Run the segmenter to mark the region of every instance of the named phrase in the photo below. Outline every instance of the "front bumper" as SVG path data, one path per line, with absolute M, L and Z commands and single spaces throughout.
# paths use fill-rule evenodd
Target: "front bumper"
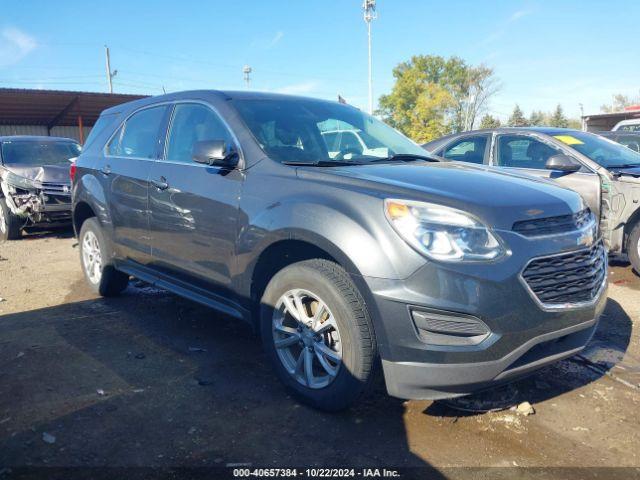
M 511 254 L 495 263 L 458 265 L 429 262 L 404 281 L 372 278 L 364 278 L 370 295 L 371 315 L 373 319 L 387 387 L 390 395 L 402 398 L 421 399 L 449 398 L 467 394 L 516 379 L 551 363 L 579 352 L 588 342 L 596 329 L 598 319 L 606 304 L 606 281 L 591 303 L 551 310 L 544 309 L 522 281 L 521 271 L 531 259 L 582 249 L 570 235 L 544 240 L 528 239 L 510 232 L 500 232 L 512 249 Z M 465 345 L 430 344 L 419 332 L 411 313 L 415 309 L 442 313 L 450 317 L 477 318 L 489 331 L 477 344 Z

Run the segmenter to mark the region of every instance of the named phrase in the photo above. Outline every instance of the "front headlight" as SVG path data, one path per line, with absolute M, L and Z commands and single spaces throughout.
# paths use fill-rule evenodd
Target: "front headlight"
M 36 188 L 32 180 L 22 177 L 11 172 L 6 175 L 6 181 L 7 185 L 19 188 L 25 190 L 32 190 L 36 189 Z
M 436 260 L 447 261 L 484 261 L 496 259 L 504 254 L 505 250 L 499 241 L 485 225 L 470 215 L 460 210 L 436 204 L 407 200 L 385 199 L 385 213 L 388 220 L 399 235 L 414 248 L 428 257 Z

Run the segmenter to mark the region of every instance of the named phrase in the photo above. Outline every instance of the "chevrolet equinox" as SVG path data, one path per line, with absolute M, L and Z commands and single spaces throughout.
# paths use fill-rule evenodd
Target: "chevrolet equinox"
M 435 399 L 459 396 L 513 380 L 581 350 L 592 336 L 606 299 L 606 251 L 601 243 L 595 218 L 576 192 L 516 173 L 500 173 L 489 167 L 437 161 L 416 144 L 373 117 L 353 107 L 321 100 L 264 93 L 193 91 L 148 98 L 104 110 L 71 172 L 74 221 L 84 276 L 95 291 L 104 296 L 120 294 L 132 276 L 251 323 L 260 333 L 268 356 L 282 382 L 302 401 L 327 411 L 343 409 L 366 393 L 380 364 L 389 394 L 400 398 Z M 325 132 L 360 131 L 377 146 L 368 150 L 353 141 L 336 150 Z

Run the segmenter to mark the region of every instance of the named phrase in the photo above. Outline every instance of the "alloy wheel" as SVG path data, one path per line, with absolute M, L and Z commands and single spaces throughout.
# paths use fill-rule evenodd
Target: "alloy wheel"
M 281 296 L 275 307 L 272 320 L 272 331 L 274 343 L 278 357 L 288 373 L 299 383 L 309 388 L 318 389 L 326 387 L 336 378 L 342 363 L 342 344 L 338 325 L 335 318 L 325 302 L 317 295 L 307 290 L 293 289 Z
M 97 284 L 100 282 L 102 274 L 102 262 L 100 246 L 95 233 L 89 230 L 84 235 L 82 246 L 82 255 L 85 271 L 87 276 L 92 283 Z

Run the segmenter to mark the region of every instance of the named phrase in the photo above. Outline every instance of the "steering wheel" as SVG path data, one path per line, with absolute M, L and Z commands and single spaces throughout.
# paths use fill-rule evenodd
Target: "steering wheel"
M 362 152 L 355 147 L 349 147 L 343 151 L 340 151 L 334 158 L 334 160 L 344 160 L 344 157 L 348 154 L 356 154 L 360 155 Z

